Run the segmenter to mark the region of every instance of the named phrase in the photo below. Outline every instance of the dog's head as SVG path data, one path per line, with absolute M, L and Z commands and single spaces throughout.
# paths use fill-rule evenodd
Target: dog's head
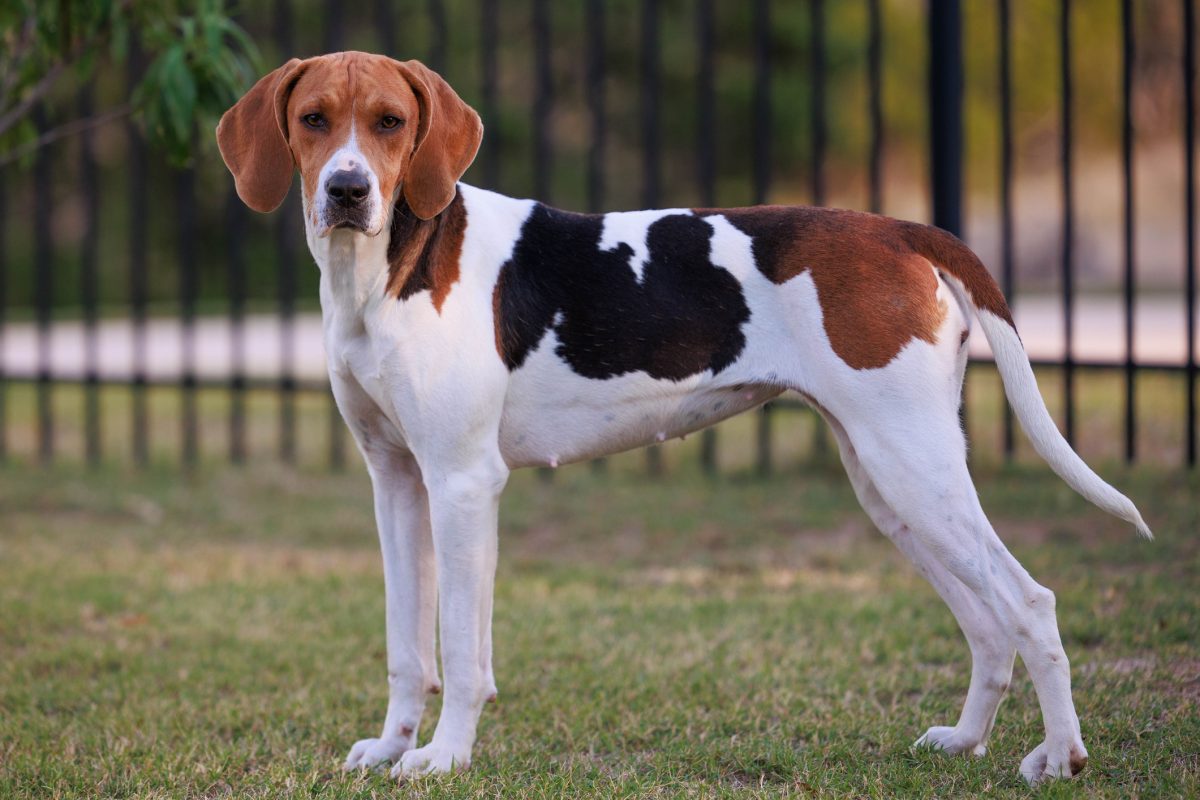
M 479 117 L 441 77 L 417 61 L 400 62 L 383 56 L 346 51 L 304 60 L 293 59 L 261 79 L 222 117 L 216 132 L 221 155 L 234 177 L 238 194 L 249 207 L 262 212 L 274 210 L 287 195 L 295 168 L 301 173 L 307 220 L 318 237 L 328 236 L 333 228 L 349 228 L 373 237 L 384 230 L 390 208 L 401 192 L 414 214 L 425 220 L 438 215 L 455 197 L 455 185 L 474 158 L 483 135 Z

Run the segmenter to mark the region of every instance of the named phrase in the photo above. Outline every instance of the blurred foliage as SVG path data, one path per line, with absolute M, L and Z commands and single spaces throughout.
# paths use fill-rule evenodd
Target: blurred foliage
M 44 141 L 57 139 L 57 134 L 86 128 L 92 118 L 100 121 L 129 112 L 141 121 L 151 142 L 179 163 L 193 154 L 196 122 L 208 123 L 232 104 L 256 77 L 258 54 L 252 39 L 227 15 L 221 0 L 20 0 L 0 6 L 0 162 L 29 154 Z M 38 105 L 47 101 L 61 84 L 86 85 L 94 80 L 99 69 L 135 58 L 149 64 L 129 99 L 97 114 L 56 120 L 52 127 L 37 124 Z

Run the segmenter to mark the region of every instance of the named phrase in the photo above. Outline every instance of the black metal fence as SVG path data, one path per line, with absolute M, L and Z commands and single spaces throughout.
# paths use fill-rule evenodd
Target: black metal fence
M 0 334 L 32 325 L 36 349 L 33 369 L 20 371 L 0 361 L 0 457 L 20 457 L 11 433 L 33 424 L 36 457 L 47 463 L 59 456 L 55 394 L 65 385 L 81 393 L 82 456 L 92 464 L 106 459 L 102 387 L 127 388 L 129 452 L 139 465 L 151 460 L 155 430 L 148 393 L 168 386 L 178 393 L 178 454 L 185 465 L 218 448 L 234 463 L 248 459 L 248 393 L 272 395 L 277 456 L 294 462 L 300 430 L 297 398 L 328 395 L 324 380 L 297 375 L 297 308 L 311 306 L 296 191 L 268 223 L 251 218 L 213 158 L 182 169 L 165 167 L 148 149 L 136 124 L 127 123 L 124 165 L 103 175 L 97 168 L 96 132 L 40 149 L 28 170 L 6 167 L 0 187 Z M 721 71 L 716 4 L 584 0 L 579 58 L 582 97 L 566 120 L 559 115 L 555 15 L 561 11 L 547 0 L 407 3 L 378 2 L 348 27 L 349 5 L 276 0 L 267 12 L 242 20 L 259 41 L 282 56 L 365 46 L 397 54 L 397 31 L 420 30 L 423 52 L 405 41 L 406 56 L 422 57 L 433 69 L 475 73 L 473 100 L 490 131 L 468 180 L 503 190 L 516 187 L 553 202 L 564 170 L 580 175 L 582 204 L 592 211 L 609 207 L 617 173 L 624 193 L 632 173 L 640 188 L 619 198 L 648 208 L 681 198 L 664 190 L 686 179 L 695 205 L 715 206 L 724 200 L 718 166 L 718 110 L 729 96 Z M 1195 12 L 1192 0 L 1178 2 L 1178 77 L 1184 190 L 1177 203 L 1181 236 L 1185 355 L 1179 362 L 1139 361 L 1135 356 L 1138 273 L 1135 214 L 1135 66 L 1139 47 L 1160 48 L 1164 42 L 1138 40 L 1137 3 L 1121 0 L 1120 38 L 1107 53 L 1121 63 L 1120 143 L 1123 261 L 1120 283 L 1125 358 L 1100 361 L 1075 358 L 1074 317 L 1077 292 L 1075 82 L 1081 68 L 1072 34 L 1082 10 L 1057 0 L 1057 59 L 1059 116 L 1058 184 L 1061 188 L 1059 280 L 1064 357 L 1036 363 L 1060 370 L 1065 434 L 1076 438 L 1077 372 L 1100 369 L 1120 374 L 1123 456 L 1138 458 L 1137 386 L 1148 371 L 1182 375 L 1182 460 L 1196 465 Z M 772 182 L 781 171 L 806 174 L 806 201 L 820 205 L 829 198 L 830 97 L 827 3 L 805 0 L 804 60 L 780 63 L 777 0 L 750 0 L 748 37 L 740 44 L 737 97 L 750 99 L 737 137 L 748 145 L 748 191 L 736 199 L 757 203 L 780 199 Z M 963 235 L 965 192 L 963 11 L 958 0 L 929 0 L 924 15 L 927 87 L 901 87 L 925 112 L 931 222 Z M 861 0 L 857 52 L 836 52 L 836 59 L 858 58 L 866 87 L 859 110 L 864 130 L 861 207 L 884 211 L 889 149 L 884 58 L 890 43 L 886 0 Z M 1012 15 L 1021 0 L 999 0 L 993 7 L 996 43 L 998 271 L 1005 294 L 1016 301 L 1014 150 L 1020 133 L 1015 126 Z M 688 166 L 680 167 L 664 134 L 664 52 L 685 45 L 695 53 Z M 808 127 L 803 164 L 780 163 L 777 88 L 781 82 L 802 85 Z M 271 312 L 279 362 L 271 377 L 254 376 L 247 364 L 247 313 L 251 306 Z M 228 374 L 200 375 L 197 370 L 198 321 L 218 314 L 228 322 Z M 122 306 L 132 331 L 128 374 L 106 375 L 97 329 Z M 163 377 L 152 368 L 152 320 L 176 317 L 180 332 L 177 376 Z M 54 219 L 64 212 L 55 174 L 71 172 L 69 212 L 79 230 L 76 264 L 64 276 Z M 82 328 L 82 368 L 66 375 L 53 360 L 52 336 L 57 321 L 75 317 Z M 129 91 L 147 66 L 135 42 L 122 75 L 79 89 L 73 101 L 87 111 L 98 93 Z M 224 394 L 224 443 L 214 447 L 201 430 L 199 391 Z M 328 464 L 342 466 L 348 442 L 331 398 L 321 415 Z M 521 17 L 532 49 L 528 64 L 503 62 L 501 29 Z M 772 415 L 789 403 L 769 405 L 758 417 L 755 460 L 763 471 L 771 466 Z M 528 122 L 513 122 L 513 106 L 502 101 L 516 73 L 529 88 Z M 199 284 L 212 278 L 200 262 L 223 261 L 223 301 L 207 299 Z M 197 225 L 214 193 L 221 201 L 219 246 Z M 297 10 L 319 17 L 319 40 L 297 45 Z M 613 164 L 616 135 L 638 141 L 636 161 Z M 1011 415 L 1004 410 L 1002 451 L 1011 458 L 1016 446 Z M 708 468 L 716 463 L 717 434 L 708 432 L 699 453 Z M 32 409 L 13 408 L 13 392 L 32 389 Z M 64 280 L 77 284 L 79 306 L 64 307 Z M 101 233 L 124 241 L 117 257 L 101 247 Z M 581 145 L 565 154 L 560 148 L 564 125 Z M 263 287 L 263 260 L 276 265 L 273 289 Z M 168 234 L 156 233 L 147 221 L 156 215 L 169 219 Z M 120 302 L 104 290 L 123 271 Z M 469 33 L 449 24 L 465 16 L 477 23 Z M 505 127 L 529 126 L 528 136 L 505 136 Z M 512 164 L 528 165 L 528 179 L 513 177 Z M 650 470 L 661 469 L 657 448 L 650 448 Z M 612 25 L 620 15 L 622 41 L 614 41 Z M 53 108 L 45 108 L 34 121 L 44 127 Z

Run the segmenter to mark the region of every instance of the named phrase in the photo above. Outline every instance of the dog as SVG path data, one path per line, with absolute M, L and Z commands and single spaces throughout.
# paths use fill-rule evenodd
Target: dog
M 990 344 L 1010 403 L 1038 453 L 1065 482 L 1091 502 L 1152 535 L 1133 503 L 1097 476 L 1064 441 L 1046 408 L 1004 297 L 980 260 L 958 239 L 934 227 L 846 210 L 775 206 L 729 209 L 668 209 L 584 215 L 460 183 L 482 140 L 481 119 L 439 75 L 417 62 L 347 51 L 287 63 L 260 79 L 219 121 L 216 138 L 241 200 L 260 213 L 276 209 L 300 171 L 307 243 L 320 269 L 320 300 L 332 391 L 369 469 L 384 565 L 389 698 L 381 734 L 353 744 L 345 768 L 392 766 L 397 778 L 468 767 L 482 707 L 495 697 L 491 626 L 499 499 L 511 470 L 591 459 L 681 436 L 796 390 L 831 427 L 856 495 L 872 521 L 919 568 L 953 612 L 973 654 L 966 704 L 955 726 L 931 726 L 915 744 L 982 756 L 1019 652 L 1036 686 L 1046 737 L 1019 765 L 1028 782 L 1076 775 L 1087 763 L 1051 591 L 1037 583 L 1003 546 L 980 506 L 968 468 L 959 411 L 970 327 L 977 320 Z M 443 690 L 435 657 L 435 625 L 439 630 L 445 694 L 439 721 L 428 745 L 415 747 L 426 696 Z

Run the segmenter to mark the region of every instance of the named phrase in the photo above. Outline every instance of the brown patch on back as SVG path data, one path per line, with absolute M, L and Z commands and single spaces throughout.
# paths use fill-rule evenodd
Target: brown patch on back
M 730 210 L 697 210 L 704 215 L 719 214 L 752 239 L 752 249 L 757 267 L 770 280 L 779 285 L 809 270 L 816 286 L 825 330 L 835 354 L 854 369 L 881 368 L 890 362 L 910 340 L 916 339 L 936 343 L 936 334 L 947 313 L 946 303 L 937 297 L 938 280 L 928 259 L 914 250 L 901 233 L 901 223 L 884 217 L 843 210 L 803 207 L 765 206 Z
M 389 264 L 387 292 L 402 301 L 419 292 L 429 290 L 434 307 L 439 313 L 453 285 L 459 280 L 462 245 L 467 222 L 466 209 L 460 192 L 456 192 L 454 199 L 440 214 L 428 220 L 423 220 L 414 215 L 402 199 L 394 210 L 387 255 Z
M 896 222 L 904 238 L 913 249 L 960 281 L 966 289 L 976 307 L 999 317 L 1016 329 L 1009 306 L 998 284 L 975 254 L 964 243 L 951 233 L 936 227 L 908 222 Z

